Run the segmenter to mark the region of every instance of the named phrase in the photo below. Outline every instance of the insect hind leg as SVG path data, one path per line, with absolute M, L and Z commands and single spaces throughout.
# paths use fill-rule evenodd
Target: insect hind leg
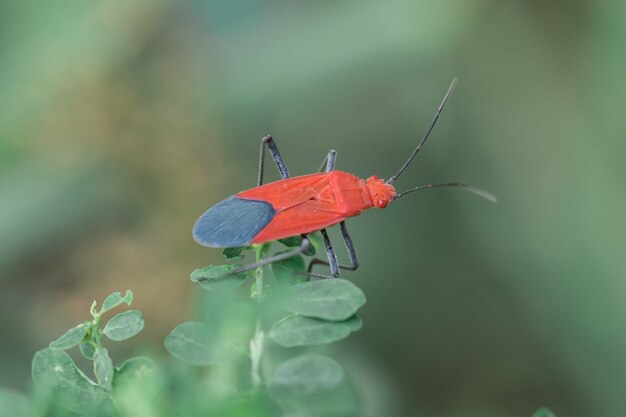
M 268 135 L 262 138 L 260 148 L 259 168 L 258 177 L 258 186 L 262 185 L 263 183 L 265 167 L 265 159 L 266 145 L 270 152 L 271 155 L 274 160 L 282 178 L 283 179 L 289 178 L 289 174 L 287 168 L 279 151 L 272 136 Z
M 318 264 L 321 265 L 329 265 L 332 272 L 333 268 L 333 258 L 337 269 L 337 274 L 339 269 L 354 271 L 359 268 L 359 261 L 352 241 L 344 221 L 340 223 L 341 231 L 348 254 L 350 259 L 351 265 L 345 265 L 337 264 L 337 262 L 334 250 L 331 245 L 330 250 L 332 251 L 333 257 L 329 256 L 329 262 L 318 258 L 311 260 L 308 267 L 308 273 L 311 273 L 313 266 Z M 322 234 L 325 235 L 325 244 L 326 242 L 327 235 L 323 229 Z M 313 276 L 317 276 L 314 273 Z

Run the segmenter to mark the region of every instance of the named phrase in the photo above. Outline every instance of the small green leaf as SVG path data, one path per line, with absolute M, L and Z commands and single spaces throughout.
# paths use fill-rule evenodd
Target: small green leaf
M 63 407 L 79 413 L 85 412 L 87 408 L 96 407 L 109 396 L 106 391 L 92 381 L 77 368 L 71 358 L 63 351 L 48 349 L 44 349 L 35 354 L 32 365 L 32 374 L 33 380 L 38 390 L 47 397 L 52 398 Z
M 324 279 L 320 280 L 296 284 L 286 290 L 286 293 L 281 303 L 282 307 L 288 311 L 306 316 L 328 320 L 339 321 L 346 320 L 355 314 L 366 302 L 365 296 L 361 290 L 350 282 L 343 279 Z
M 313 233 L 308 235 L 308 237 L 312 244 L 312 248 L 313 256 L 316 252 L 316 250 L 324 253 L 325 247 L 322 237 L 320 233 Z
M 94 373 L 100 386 L 109 391 L 111 390 L 113 377 L 113 364 L 111 358 L 109 357 L 107 349 L 103 348 L 98 348 L 100 349 L 96 349 L 93 357 L 94 365 Z
M 344 377 L 344 372 L 340 365 L 336 363 L 333 359 L 323 356 L 315 355 L 305 355 L 290 359 L 284 362 L 277 367 L 271 376 L 268 387 L 270 394 L 277 399 L 289 399 L 295 397 L 307 396 L 318 393 L 322 391 L 328 391 L 338 386 L 342 381 Z
M 228 260 L 232 260 L 237 259 L 237 260 L 245 258 L 244 257 L 244 252 L 251 248 L 248 246 L 244 247 L 240 247 L 226 248 L 222 251 L 223 256 Z
M 305 272 L 305 265 L 304 260 L 300 254 L 292 257 L 270 264 L 270 268 L 276 281 L 282 284 L 291 285 L 301 282 L 307 281 L 307 276 L 296 272 Z M 284 253 L 283 251 L 278 253 Z
M 356 332 L 360 330 L 362 328 L 363 324 L 363 323 L 359 316 L 356 315 L 351 318 L 341 323 L 343 323 L 349 326 L 352 332 Z
M 343 339 L 348 336 L 351 332 L 359 330 L 362 326 L 362 322 L 359 317 L 354 316 L 346 321 L 338 322 L 334 322 L 296 315 L 292 315 L 276 323 L 272 328 L 269 334 L 274 341 L 282 346 L 287 347 L 307 346 L 327 344 Z
M 556 416 L 550 409 L 543 407 L 535 412 L 533 415 L 533 417 L 556 417 Z
M 0 417 L 30 417 L 34 415 L 33 411 L 33 407 L 30 399 L 24 395 L 11 389 L 3 388 L 0 391 Z
M 54 341 L 49 344 L 49 348 L 59 350 L 64 350 L 69 349 L 77 345 L 82 341 L 89 330 L 90 327 L 88 323 L 83 323 L 69 330 L 63 335 Z
M 298 247 L 301 245 L 302 241 L 302 237 L 300 236 L 292 236 L 294 237 L 290 237 L 278 240 L 280 243 L 288 247 Z
M 142 314 L 139 310 L 129 310 L 115 316 L 107 322 L 103 332 L 108 338 L 114 341 L 122 341 L 134 336 L 140 332 L 144 327 L 144 320 Z
M 96 309 L 97 305 L 97 301 L 95 299 L 92 303 L 92 304 L 90 307 L 90 313 L 94 318 L 98 316 L 99 316 L 99 312 Z
M 192 281 L 199 283 L 204 289 L 211 290 L 228 290 L 236 287 L 242 284 L 247 278 L 253 274 L 253 271 L 247 271 L 235 274 L 227 274 L 231 271 L 243 265 L 238 264 L 233 264 L 229 265 L 208 266 L 201 269 L 197 269 L 191 273 L 190 277 Z
M 115 372 L 113 382 L 113 386 L 115 389 L 143 378 L 150 377 L 156 370 L 156 366 L 152 359 L 142 356 L 127 359 L 119 368 L 115 368 Z
M 116 292 L 108 296 L 103 303 L 99 314 L 103 314 L 108 311 L 118 306 L 123 303 L 125 303 L 129 306 L 131 305 L 133 298 L 133 293 L 128 289 L 123 297 L 120 292 Z
M 190 415 L 186 411 L 176 412 L 171 411 L 171 404 L 168 404 L 166 397 L 169 397 L 165 379 L 165 375 L 158 373 L 154 362 L 146 357 L 135 357 L 125 361 L 120 367 L 115 369 L 112 394 L 117 412 L 113 415 L 123 417 L 148 417 L 167 416 L 172 417 Z M 185 399 L 190 399 L 187 387 L 177 372 L 168 372 L 167 376 L 172 377 L 171 384 L 179 392 L 184 395 Z M 188 403 L 184 404 L 183 409 L 188 409 Z M 189 373 L 185 371 L 184 375 L 191 377 Z M 193 415 L 198 415 L 192 412 Z
M 277 240 L 282 244 L 288 247 L 300 247 L 302 243 L 302 236 L 294 236 L 287 238 Z M 306 252 L 304 252 L 304 255 L 311 256 L 315 255 L 316 251 L 315 246 L 312 244 Z M 310 234 L 308 239 L 312 242 Z
M 184 362 L 199 366 L 212 365 L 226 361 L 242 353 L 242 347 L 236 343 L 229 343 L 216 336 L 210 327 L 203 323 L 197 322 L 185 322 L 175 327 L 165 340 L 165 347 L 173 356 Z
M 80 343 L 79 348 L 81 353 L 85 358 L 92 361 L 95 353 L 95 348 L 93 344 L 89 342 L 84 342 Z

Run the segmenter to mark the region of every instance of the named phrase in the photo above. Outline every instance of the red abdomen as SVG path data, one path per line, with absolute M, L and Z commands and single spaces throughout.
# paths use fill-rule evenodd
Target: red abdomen
M 267 226 L 262 229 L 253 239 L 251 243 L 260 243 L 316 231 L 334 225 L 367 209 L 374 207 L 365 181 L 345 172 L 335 170 L 331 172 L 312 174 L 289 178 L 264 185 L 240 193 L 235 196 L 244 199 L 265 201 L 271 205 L 277 213 Z

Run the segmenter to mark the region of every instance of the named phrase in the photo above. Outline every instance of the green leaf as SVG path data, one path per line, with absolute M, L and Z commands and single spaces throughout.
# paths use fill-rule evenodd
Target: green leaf
M 96 309 L 97 305 L 97 301 L 95 300 L 94 300 L 91 305 L 90 308 L 90 313 L 95 319 L 98 315 L 99 317 L 99 313 Z
M 232 260 L 235 259 L 239 260 L 244 258 L 244 252 L 251 248 L 248 246 L 244 247 L 240 247 L 226 248 L 222 251 L 223 256 L 228 260 Z
M 75 365 L 71 358 L 63 351 L 48 349 L 44 349 L 35 354 L 32 365 L 32 376 L 37 389 L 44 395 L 52 399 L 63 407 L 79 413 L 84 412 L 86 408 L 97 407 L 99 403 L 108 398 L 107 392 L 84 375 Z
M 292 257 L 270 264 L 270 268 L 276 281 L 282 284 L 291 285 L 301 282 L 307 281 L 307 276 L 296 272 L 305 272 L 305 265 L 304 260 L 300 254 Z M 284 253 L 283 251 L 278 253 Z
M 533 417 L 556 417 L 556 416 L 550 409 L 543 407 L 535 412 L 533 415 Z
M 174 378 L 168 382 L 164 381 L 165 375 L 158 373 L 154 363 L 150 358 L 139 356 L 127 360 L 115 371 L 112 394 L 117 411 L 116 416 L 125 417 L 147 417 L 168 416 L 172 417 L 190 414 L 180 409 L 176 414 L 166 410 L 171 408 L 171 404 L 167 403 L 169 385 L 173 386 L 179 392 L 184 394 L 185 399 L 189 399 L 188 395 L 188 385 L 182 378 L 185 374 L 189 379 L 192 375 L 187 372 L 180 375 L 176 372 L 166 375 Z M 183 407 L 187 407 L 187 402 Z
M 361 290 L 350 282 L 342 279 L 324 279 L 297 284 L 287 289 L 281 303 L 282 307 L 288 311 L 306 316 L 335 321 L 340 321 L 348 319 L 356 313 L 366 302 L 365 296 Z
M 0 389 L 0 417 L 30 417 L 34 415 L 33 411 L 33 407 L 30 399 L 24 395 L 11 389 L 2 388 L 4 389 Z
M 113 373 L 113 364 L 111 358 L 109 357 L 107 349 L 103 348 L 98 348 L 100 349 L 96 349 L 93 358 L 94 364 L 94 373 L 96 377 L 99 384 L 108 391 L 110 391 L 112 387 Z
M 129 307 L 133 300 L 133 293 L 128 289 L 123 297 L 120 292 L 116 292 L 108 296 L 103 303 L 99 314 L 103 314 L 108 311 L 118 306 L 123 303 L 126 303 Z
M 313 252 L 313 256 L 316 252 L 316 250 L 322 252 L 326 251 L 325 250 L 325 245 L 322 237 L 321 234 L 316 232 L 308 235 L 309 240 L 311 241 L 312 247 L 311 251 Z
M 49 348 L 59 350 L 64 350 L 69 349 L 77 345 L 82 341 L 89 330 L 90 326 L 89 323 L 83 323 L 69 330 L 63 335 L 54 341 L 49 344 Z
M 275 399 L 289 399 L 295 397 L 309 396 L 324 391 L 328 391 L 338 386 L 342 381 L 344 377 L 344 372 L 340 365 L 332 359 L 324 356 L 316 355 L 303 355 L 286 361 L 279 365 L 272 374 L 268 386 L 269 392 Z
M 327 344 L 346 338 L 351 332 L 359 330 L 362 326 L 362 322 L 360 318 L 355 316 L 345 321 L 339 322 L 328 321 L 296 315 L 291 315 L 274 324 L 269 334 L 274 341 L 282 346 L 287 347 L 307 346 Z
M 79 346 L 80 351 L 83 356 L 87 359 L 92 361 L 95 353 L 95 348 L 93 344 L 89 342 L 82 342 Z
M 210 327 L 203 323 L 197 322 L 185 322 L 175 327 L 165 340 L 165 347 L 173 356 L 184 362 L 201 366 L 212 365 L 224 362 L 242 353 L 244 349 L 238 344 L 225 341 L 215 335 L 214 331 Z
M 288 247 L 298 247 L 301 245 L 302 241 L 302 237 L 298 235 L 298 236 L 289 237 L 287 238 L 277 240 L 282 244 Z
M 278 240 L 280 243 L 288 247 L 297 247 L 301 246 L 302 242 L 302 236 L 294 236 L 287 238 Z M 315 245 L 311 244 L 308 250 L 304 252 L 304 255 L 309 256 L 314 256 L 316 252 Z M 309 239 L 312 243 L 311 235 L 309 235 Z
M 117 389 L 123 386 L 144 378 L 152 376 L 156 370 L 156 366 L 153 360 L 147 357 L 141 356 L 127 359 L 119 368 L 115 368 L 115 372 L 113 382 L 113 387 Z
M 122 341 L 134 336 L 140 332 L 144 327 L 144 320 L 142 314 L 139 310 L 129 310 L 115 316 L 107 322 L 103 332 L 108 338 L 114 341 Z
M 243 265 L 235 264 L 230 265 L 208 266 L 201 269 L 197 269 L 191 273 L 190 277 L 192 281 L 199 283 L 204 289 L 211 290 L 228 290 L 236 287 L 240 285 L 250 276 L 255 272 L 253 271 L 246 271 L 241 273 L 224 275 Z

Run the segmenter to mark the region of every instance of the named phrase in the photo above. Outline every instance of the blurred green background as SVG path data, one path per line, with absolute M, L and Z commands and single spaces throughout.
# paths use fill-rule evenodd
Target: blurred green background
M 344 361 L 356 363 L 354 379 L 367 386 L 386 415 L 461 416 L 527 416 L 544 404 L 561 416 L 617 416 L 626 413 L 626 200 L 625 179 L 626 129 L 626 2 L 570 1 L 439 1 L 435 0 L 287 1 L 279 0 L 179 1 L 148 0 L 95 2 L 62 0 L 57 2 L 2 1 L 0 7 L 0 385 L 28 389 L 31 355 L 83 318 L 92 300 L 130 287 L 148 323 L 134 348 L 162 351 L 162 341 L 174 325 L 191 317 L 194 288 L 187 276 L 192 269 L 220 259 L 220 251 L 200 247 L 191 240 L 191 225 L 206 208 L 223 198 L 255 184 L 259 139 L 269 132 L 275 137 L 293 175 L 315 171 L 329 148 L 338 151 L 338 168 L 362 176 L 390 176 L 403 162 L 427 126 L 452 77 L 459 76 L 459 85 L 427 146 L 396 185 L 401 190 L 426 183 L 462 180 L 497 193 L 497 206 L 453 189 L 413 194 L 383 211 L 373 210 L 348 222 L 363 268 L 346 276 L 363 288 L 369 299 L 363 311 L 364 329 L 340 346 Z M 336 231 L 330 236 L 342 247 Z

